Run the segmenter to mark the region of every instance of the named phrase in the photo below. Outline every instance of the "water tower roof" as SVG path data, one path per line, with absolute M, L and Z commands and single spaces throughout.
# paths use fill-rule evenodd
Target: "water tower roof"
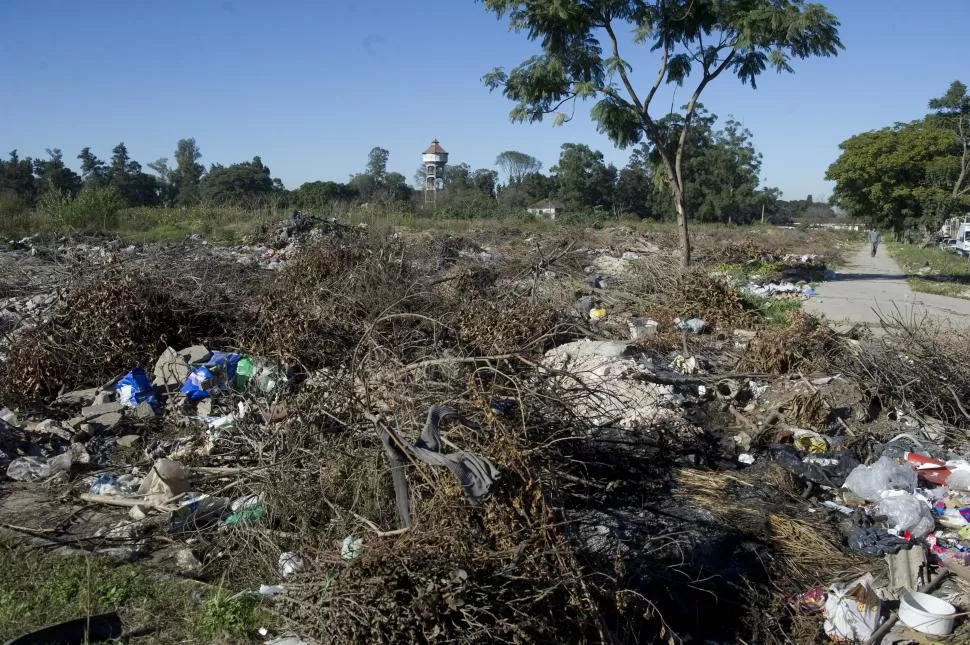
M 437 139 L 435 139 L 429 148 L 425 150 L 423 154 L 448 154 L 440 145 Z

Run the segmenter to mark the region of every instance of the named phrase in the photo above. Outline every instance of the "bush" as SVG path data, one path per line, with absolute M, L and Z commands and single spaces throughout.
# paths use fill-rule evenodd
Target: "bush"
M 85 186 L 74 200 L 65 192 L 57 188 L 42 195 L 39 205 L 40 210 L 49 216 L 57 227 L 78 230 L 106 230 L 117 226 L 118 212 L 125 207 L 125 202 L 113 187 L 104 187 Z

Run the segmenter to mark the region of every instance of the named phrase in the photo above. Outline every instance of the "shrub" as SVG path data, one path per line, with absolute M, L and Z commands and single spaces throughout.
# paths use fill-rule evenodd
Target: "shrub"
M 79 230 L 105 230 L 117 226 L 118 212 L 125 207 L 125 202 L 114 187 L 105 187 L 85 186 L 75 199 L 59 189 L 49 191 L 40 199 L 39 209 L 48 215 L 58 227 Z

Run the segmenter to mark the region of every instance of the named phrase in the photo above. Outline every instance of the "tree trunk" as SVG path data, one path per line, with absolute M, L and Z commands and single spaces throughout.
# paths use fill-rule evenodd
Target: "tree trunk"
M 678 187 L 674 189 L 674 201 L 677 217 L 677 223 L 681 253 L 681 266 L 685 269 L 689 267 L 691 263 L 691 249 L 687 223 L 687 217 L 682 194 Z

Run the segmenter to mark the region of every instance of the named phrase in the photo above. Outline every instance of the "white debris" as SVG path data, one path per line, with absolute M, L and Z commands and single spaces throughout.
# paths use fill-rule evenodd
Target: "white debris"
M 574 413 L 597 427 L 617 422 L 621 427 L 628 428 L 650 425 L 660 420 L 680 416 L 673 410 L 676 400 L 672 386 L 655 384 L 634 378 L 639 374 L 650 374 L 651 370 L 627 354 L 629 347 L 627 342 L 581 340 L 557 347 L 547 352 L 542 362 L 543 369 L 557 372 L 553 381 L 557 394 L 569 401 Z

